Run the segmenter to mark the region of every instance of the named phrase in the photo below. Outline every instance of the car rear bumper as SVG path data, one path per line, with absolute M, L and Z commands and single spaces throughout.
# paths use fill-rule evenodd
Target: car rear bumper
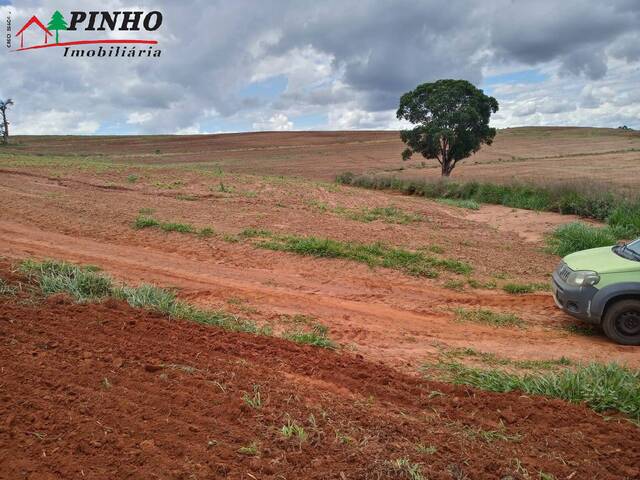
M 582 287 L 570 285 L 560 278 L 557 272 L 553 272 L 552 288 L 554 300 L 557 306 L 567 313 L 584 321 L 595 324 L 600 324 L 600 317 L 592 315 L 591 307 L 593 298 L 598 291 L 595 287 L 591 286 Z

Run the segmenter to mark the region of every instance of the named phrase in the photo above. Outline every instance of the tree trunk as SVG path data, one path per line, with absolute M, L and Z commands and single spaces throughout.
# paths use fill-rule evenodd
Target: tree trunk
M 449 177 L 454 168 L 455 164 L 456 163 L 448 159 L 447 160 L 443 160 L 442 165 L 441 172 L 441 176 L 445 177 Z
M 3 132 L 2 130 L 3 136 L 3 142 L 4 144 L 8 144 L 9 131 L 8 127 L 8 123 L 6 119 L 6 113 L 5 109 L 2 109 L 1 114 L 2 112 Z

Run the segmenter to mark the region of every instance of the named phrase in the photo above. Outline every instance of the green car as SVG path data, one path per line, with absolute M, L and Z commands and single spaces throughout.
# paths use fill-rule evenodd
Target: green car
M 586 250 L 567 255 L 553 273 L 553 294 L 557 306 L 569 314 L 592 324 L 600 325 L 607 336 L 619 344 L 628 345 L 640 345 L 640 239 L 630 243 Z

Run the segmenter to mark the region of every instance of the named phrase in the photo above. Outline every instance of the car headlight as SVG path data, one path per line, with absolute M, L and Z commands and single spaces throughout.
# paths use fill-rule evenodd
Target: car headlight
M 567 283 L 572 284 L 578 286 L 591 286 L 596 284 L 600 281 L 600 277 L 597 272 L 593 271 L 573 271 L 567 279 Z

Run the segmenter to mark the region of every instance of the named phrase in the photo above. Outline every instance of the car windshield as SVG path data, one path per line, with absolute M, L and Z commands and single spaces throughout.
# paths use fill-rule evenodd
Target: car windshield
M 632 242 L 627 245 L 627 249 L 628 249 L 637 254 L 640 255 L 640 239 L 638 239 L 633 242 Z
M 621 244 L 614 247 L 613 251 L 618 255 L 629 260 L 640 261 L 640 239 L 635 240 L 635 241 L 628 244 Z

